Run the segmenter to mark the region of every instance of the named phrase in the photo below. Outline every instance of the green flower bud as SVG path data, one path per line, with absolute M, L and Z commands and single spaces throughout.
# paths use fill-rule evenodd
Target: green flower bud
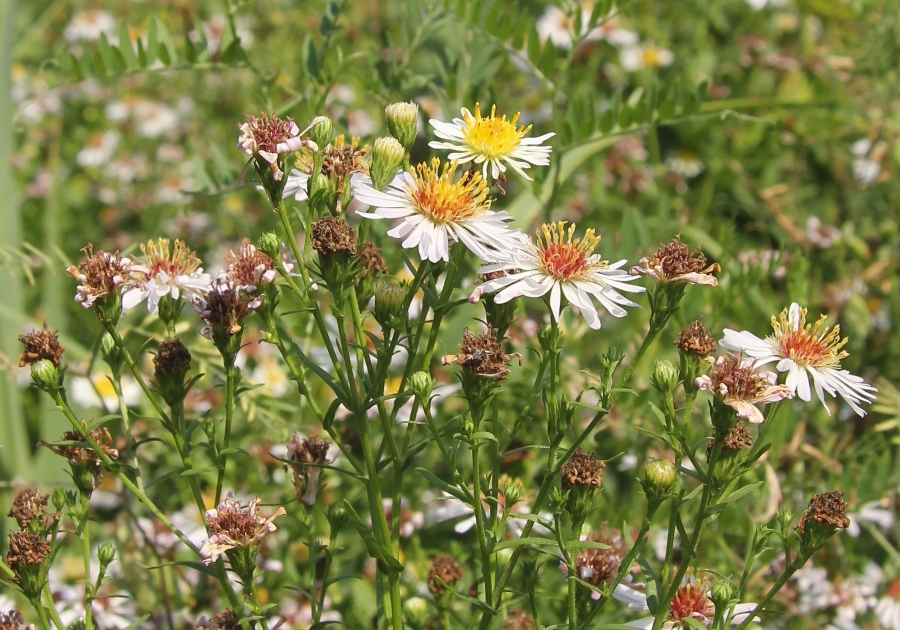
M 336 536 L 339 531 L 348 523 L 348 514 L 346 508 L 342 502 L 337 502 L 330 505 L 327 513 L 327 517 L 329 522 L 331 534 L 332 537 Z
M 336 204 L 337 196 L 335 185 L 330 178 L 321 172 L 318 172 L 311 176 L 308 182 L 309 204 L 315 211 L 318 216 L 331 213 Z
M 319 116 L 319 122 L 313 125 L 308 133 L 308 137 L 320 148 L 324 148 L 331 142 L 335 135 L 335 129 L 333 123 L 330 118 L 323 116 Z
M 656 459 L 648 462 L 645 471 L 645 477 L 641 482 L 648 501 L 648 514 L 652 515 L 663 501 L 672 494 L 677 484 L 678 472 L 674 463 L 666 459 Z
M 405 327 L 407 320 L 407 313 L 403 312 L 407 288 L 405 284 L 399 283 L 391 279 L 384 279 L 376 283 L 374 291 L 375 302 L 373 315 L 384 330 L 397 329 Z
M 114 560 L 116 552 L 114 547 L 108 543 L 103 543 L 98 550 L 98 559 L 101 566 L 101 570 L 103 570 Z
M 62 386 L 62 372 L 50 359 L 41 359 L 31 364 L 31 377 L 35 386 L 53 396 L 56 395 Z
M 424 404 L 428 404 L 435 382 L 430 374 L 420 371 L 413 374 L 409 379 L 408 386 L 415 396 Z
M 779 523 L 781 529 L 782 535 L 787 536 L 791 529 L 791 525 L 796 514 L 789 508 L 784 508 L 778 512 L 777 517 L 776 517 Z
M 67 505 L 67 493 L 64 487 L 59 486 L 54 488 L 51 495 L 51 503 L 58 514 Z
M 729 579 L 719 579 L 712 585 L 710 593 L 710 598 L 713 602 L 717 611 L 725 611 L 735 598 L 737 594 L 737 586 Z
M 281 241 L 275 232 L 266 232 L 261 235 L 258 242 L 258 249 L 270 257 L 272 260 L 277 261 L 281 258 Z
M 104 333 L 101 340 L 100 354 L 103 359 L 109 366 L 112 371 L 113 375 L 118 375 L 125 361 L 124 353 L 121 348 L 117 346 L 115 341 L 109 333 Z M 163 306 L 161 301 L 160 306 Z
M 393 137 L 397 139 L 402 146 L 408 150 L 415 142 L 417 136 L 418 104 L 411 102 L 390 103 L 385 109 L 385 114 L 389 131 Z
M 673 392 L 679 381 L 679 370 L 673 363 L 667 360 L 658 360 L 655 365 L 651 378 L 651 384 L 663 395 Z
M 502 489 L 503 495 L 505 499 L 505 504 L 508 510 L 510 507 L 521 500 L 524 494 L 524 490 L 520 481 L 518 480 L 510 480 Z
M 374 189 L 383 190 L 396 175 L 406 156 L 405 148 L 395 139 L 389 136 L 376 139 L 373 146 L 370 173 Z

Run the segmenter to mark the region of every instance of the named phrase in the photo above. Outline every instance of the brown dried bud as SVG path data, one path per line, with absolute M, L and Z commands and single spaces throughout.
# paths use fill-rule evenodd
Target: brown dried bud
M 718 263 L 707 264 L 706 256 L 698 249 L 691 253 L 686 245 L 681 242 L 679 234 L 671 243 L 660 246 L 654 254 L 644 257 L 639 261 L 644 267 L 636 266 L 632 268 L 631 274 L 643 273 L 652 276 L 658 282 L 668 282 L 678 284 L 701 284 L 713 286 L 717 286 L 719 281 L 711 274 L 722 270 Z
M 705 357 L 715 352 L 717 348 L 717 343 L 702 322 L 702 318 L 698 318 L 682 330 L 678 338 L 674 343 L 678 349 L 684 353 L 698 357 Z
M 52 445 L 42 441 L 40 444 L 47 447 L 56 454 L 66 458 L 72 470 L 73 480 L 80 491 L 88 495 L 98 484 L 102 476 L 102 461 L 100 457 L 93 449 L 72 444 Z M 107 427 L 100 427 L 91 430 L 89 434 L 91 438 L 105 455 L 114 460 L 118 458 L 118 450 L 112 447 L 113 442 Z M 76 431 L 66 431 L 61 438 L 61 442 L 86 442 L 82 434 Z
M 381 254 L 381 251 L 375 244 L 367 242 L 362 245 L 357 255 L 362 275 L 370 277 L 380 273 L 388 273 L 388 268 Z
M 586 454 L 578 447 L 567 463 L 563 466 L 561 471 L 564 487 L 581 486 L 590 486 L 598 489 L 601 485 L 603 476 L 602 472 L 605 465 L 604 461 L 597 460 L 594 453 Z
M 293 477 L 296 495 L 303 503 L 310 506 L 315 504 L 321 472 L 321 466 L 327 463 L 327 454 L 331 444 L 327 440 L 321 439 L 315 434 L 311 434 L 306 438 L 302 438 L 299 434 L 295 434 L 287 444 L 288 458 L 291 462 L 290 467 Z M 288 470 L 288 464 L 284 468 Z
M 733 451 L 739 451 L 752 446 L 753 440 L 744 422 L 740 420 L 732 430 L 730 434 L 726 437 L 723 444 L 724 448 Z
M 50 546 L 42 537 L 26 531 L 17 531 L 9 534 L 9 550 L 6 561 L 10 568 L 17 573 L 24 567 L 32 567 L 41 565 L 52 550 Z
M 241 630 L 242 626 L 239 623 L 239 619 L 237 614 L 230 610 L 226 610 L 225 612 L 216 614 L 211 619 L 207 619 L 204 615 L 196 624 L 195 628 L 203 628 L 209 630 Z M 253 628 L 257 625 L 251 621 L 250 628 Z
M 510 373 L 507 366 L 509 361 L 514 358 L 518 358 L 520 366 L 523 358 L 518 354 L 505 354 L 492 326 L 488 325 L 487 333 L 480 336 L 476 335 L 468 329 L 465 330 L 460 354 L 454 355 L 447 355 L 442 358 L 442 365 L 457 363 L 468 372 L 485 378 L 498 379 L 503 377 Z
M 179 339 L 173 339 L 160 342 L 158 352 L 153 361 L 155 368 L 155 375 L 158 381 L 168 375 L 175 375 L 182 374 L 190 368 L 192 357 L 190 352 Z
M 51 332 L 45 322 L 42 330 L 36 330 L 20 335 L 19 339 L 24 347 L 19 362 L 19 367 L 32 364 L 42 359 L 50 360 L 55 366 L 59 366 L 65 349 L 58 342 L 58 332 Z
M 463 577 L 463 571 L 459 564 L 453 557 L 445 555 L 441 555 L 434 560 L 431 568 L 428 574 L 428 587 L 431 592 L 437 594 L 443 594 L 445 591 L 445 586 L 451 586 Z
M 43 516 L 49 499 L 50 494 L 43 494 L 33 489 L 23 488 L 15 496 L 13 503 L 8 515 L 13 518 L 18 522 L 20 529 L 24 530 L 29 529 L 29 525 Z
M 810 520 L 826 528 L 843 529 L 849 527 L 850 521 L 846 514 L 846 503 L 843 492 L 833 491 L 820 494 L 815 494 L 810 501 L 808 508 L 803 514 L 799 523 L 795 527 L 802 537 L 807 534 L 807 527 L 812 525 Z
M 339 136 L 335 141 L 326 148 L 322 169 L 322 173 L 336 182 L 348 175 L 355 172 L 367 173 L 363 159 L 367 152 L 367 148 L 357 149 L 358 140 L 354 139 L 349 144 L 345 144 L 343 136 Z
M 526 614 L 524 610 L 520 609 L 516 609 L 509 614 L 502 627 L 502 630 L 533 630 L 535 627 L 535 621 L 530 615 Z
M 342 219 L 332 216 L 327 216 L 312 224 L 311 241 L 314 249 L 322 256 L 332 256 L 339 253 L 344 253 L 350 256 L 355 255 L 357 248 L 357 238 L 354 229 Z
M 628 547 L 619 532 L 615 530 L 608 530 L 604 528 L 588 535 L 587 541 L 602 543 L 610 547 L 606 549 L 599 549 L 591 548 L 580 551 L 576 559 L 577 577 L 582 580 L 600 588 L 611 582 L 616 578 L 622 561 L 628 553 Z

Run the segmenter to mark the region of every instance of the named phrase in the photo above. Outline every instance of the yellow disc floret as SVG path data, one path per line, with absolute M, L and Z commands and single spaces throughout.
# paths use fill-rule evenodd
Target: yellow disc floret
M 458 222 L 479 215 L 490 208 L 489 188 L 479 172 L 465 171 L 457 181 L 455 175 L 458 166 L 457 162 L 445 163 L 442 168 L 438 158 L 433 158 L 431 163 L 420 163 L 412 174 L 414 181 L 409 187 L 410 202 L 419 214 L 423 215 L 432 223 L 438 225 Z
M 509 156 L 520 144 L 522 139 L 531 129 L 532 125 L 516 127 L 521 113 L 516 113 L 510 121 L 504 114 L 501 118 L 496 117 L 496 106 L 492 106 L 490 117 L 482 118 L 479 104 L 476 103 L 474 116 L 464 113 L 466 127 L 463 131 L 465 143 L 476 153 L 491 159 Z

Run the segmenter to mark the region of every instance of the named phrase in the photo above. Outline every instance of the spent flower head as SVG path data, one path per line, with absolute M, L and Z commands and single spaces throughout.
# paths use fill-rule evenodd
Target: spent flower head
M 211 281 L 210 275 L 202 271 L 201 262 L 194 252 L 181 241 L 176 239 L 173 245 L 169 239 L 160 238 L 141 245 L 143 256 L 139 264 L 132 266 L 138 277 L 138 285 L 124 294 L 123 305 L 126 310 L 132 308 L 142 301 L 146 299 L 148 311 L 152 314 L 159 312 L 160 304 L 167 296 L 177 302 L 184 293 L 191 299 L 209 288 Z
M 607 548 L 586 548 L 578 552 L 575 563 L 578 578 L 599 589 L 613 582 L 617 577 L 622 562 L 628 552 L 628 546 L 618 530 L 609 530 L 604 526 L 601 530 L 595 531 L 586 537 L 586 541 L 604 544 Z M 600 599 L 599 593 L 591 592 L 592 599 Z
M 39 596 L 46 581 L 47 568 L 45 562 L 51 552 L 51 548 L 44 537 L 27 531 L 17 531 L 9 533 L 9 550 L 5 562 L 15 575 L 15 580 L 27 598 L 32 601 Z
M 55 366 L 60 367 L 64 349 L 59 343 L 58 332 L 51 332 L 45 322 L 42 329 L 36 329 L 31 332 L 20 335 L 19 339 L 23 346 L 23 350 L 19 362 L 19 367 L 33 364 L 43 359 L 50 360 Z
M 500 342 L 497 337 L 495 330 L 489 325 L 487 331 L 482 335 L 477 335 L 468 329 L 465 330 L 460 348 L 461 352 L 454 355 L 447 355 L 442 358 L 442 365 L 459 364 L 464 371 L 485 379 L 500 379 L 509 374 L 508 364 L 511 359 L 517 358 L 521 365 L 522 355 L 504 353 Z
M 763 339 L 747 331 L 724 330 L 724 339 L 719 342 L 722 347 L 733 352 L 740 352 L 761 367 L 774 362 L 777 372 L 787 372 L 786 387 L 805 401 L 811 401 L 810 376 L 818 398 L 830 415 L 830 410 L 825 399 L 825 392 L 834 397 L 841 396 L 860 417 L 866 415 L 860 404 L 874 401 L 876 389 L 868 384 L 860 377 L 841 369 L 841 360 L 848 355 L 843 349 L 848 339 L 841 339 L 839 325 L 829 329 L 825 324 L 826 316 L 822 315 L 815 324 L 807 324 L 806 319 L 807 309 L 794 302 L 777 317 L 772 317 L 773 334 Z
M 456 559 L 451 556 L 445 555 L 441 555 L 434 560 L 428 574 L 428 587 L 431 592 L 439 595 L 445 593 L 445 586 L 451 586 L 460 580 L 463 576 L 463 571 Z
M 317 151 L 316 145 L 310 140 L 302 138 L 302 135 L 319 122 L 318 117 L 302 132 L 291 118 L 281 119 L 273 114 L 270 116 L 263 112 L 258 116 L 246 115 L 246 121 L 239 126 L 240 132 L 237 147 L 250 157 L 263 161 L 269 166 L 274 180 L 280 182 L 284 176 L 281 163 L 285 154 L 296 152 L 305 146 Z
M 275 260 L 270 256 L 251 243 L 249 239 L 244 238 L 238 250 L 229 250 L 225 258 L 226 266 L 225 273 L 235 284 L 248 293 L 254 293 L 259 289 L 273 282 L 278 276 Z
M 273 521 L 278 517 L 286 514 L 285 508 L 280 507 L 267 519 L 259 514 L 259 498 L 252 498 L 246 507 L 233 498 L 233 492 L 228 492 L 218 506 L 206 512 L 206 522 L 210 537 L 200 550 L 205 565 L 213 564 L 220 555 L 226 554 L 231 561 L 234 568 L 242 578 L 246 576 L 248 569 L 252 576 L 253 563 L 260 544 L 264 537 L 277 529 Z M 230 554 L 232 550 L 246 551 L 246 554 Z
M 847 529 L 850 525 L 850 520 L 846 513 L 847 506 L 843 492 L 834 491 L 813 495 L 806 510 L 795 528 L 800 536 L 804 547 L 812 552 L 818 549 L 839 529 Z
M 331 443 L 312 434 L 305 438 L 296 432 L 287 444 L 287 451 L 289 463 L 285 465 L 285 470 L 291 471 L 297 498 L 307 505 L 311 506 L 315 504 L 317 496 L 322 467 L 330 461 L 327 457 Z
M 45 526 L 46 509 L 50 495 L 41 493 L 35 489 L 23 488 L 17 492 L 8 515 L 16 520 L 21 530 L 26 530 L 35 533 Z
M 591 298 L 595 299 L 614 317 L 624 317 L 627 313 L 622 306 L 637 307 L 635 303 L 621 295 L 618 291 L 637 293 L 644 292 L 645 288 L 628 284 L 637 279 L 621 269 L 626 263 L 625 259 L 612 264 L 593 252 L 601 240 L 591 228 L 587 230 L 582 238 L 575 238 L 575 224 L 566 229 L 566 221 L 544 224 L 534 240 L 529 240 L 527 246 L 507 251 L 502 261 L 480 268 L 479 274 L 504 274 L 487 281 L 475 290 L 479 294 L 497 292 L 493 300 L 499 305 L 519 297 L 539 297 L 548 295 L 553 320 L 559 321 L 563 295 L 572 305 L 578 307 L 591 328 L 600 329 L 601 321 L 597 309 Z
M 489 261 L 497 259 L 502 251 L 521 246 L 524 238 L 519 231 L 511 229 L 505 224 L 512 219 L 507 213 L 490 210 L 492 202 L 487 185 L 480 173 L 467 171 L 457 178 L 458 162 L 442 163 L 435 157 L 431 162 L 419 164 L 412 172 L 404 171 L 382 191 L 377 190 L 369 176 L 360 175 L 352 178 L 355 199 L 374 208 L 370 211 L 358 215 L 370 219 L 401 219 L 398 225 L 387 232 L 389 236 L 402 240 L 403 248 L 417 248 L 421 259 L 433 262 L 450 261 L 450 244 L 460 242 L 482 259 Z
M 672 242 L 662 245 L 651 255 L 641 258 L 638 265 L 631 269 L 631 274 L 645 274 L 650 276 L 660 283 L 718 285 L 718 280 L 711 274 L 722 271 L 718 263 L 707 264 L 706 256 L 698 249 L 691 253 L 687 246 L 681 242 L 679 235 Z
M 93 245 L 89 244 L 82 250 L 85 261 L 76 266 L 70 266 L 67 270 L 67 274 L 76 279 L 80 283 L 76 291 L 75 301 L 79 303 L 85 308 L 94 307 L 100 318 L 114 323 L 118 320 L 122 307 L 121 294 L 135 287 L 138 283 L 134 276 L 136 271 L 131 259 L 121 256 L 118 252 L 111 254 L 102 250 L 94 254 Z
M 213 341 L 216 346 L 226 359 L 233 361 L 239 350 L 244 320 L 263 303 L 264 295 L 254 296 L 248 293 L 245 285 L 239 284 L 232 276 L 224 275 L 216 279 L 207 292 L 194 298 L 193 303 L 195 309 L 206 323 L 200 330 L 202 336 Z
M 118 450 L 113 447 L 113 441 L 108 429 L 104 427 L 97 427 L 87 432 L 87 425 L 83 425 L 83 429 L 99 449 L 100 453 L 94 450 L 79 431 L 68 431 L 63 434 L 59 444 L 51 444 L 43 441 L 39 443 L 47 447 L 56 454 L 67 459 L 71 469 L 73 480 L 79 491 L 89 496 L 102 478 L 102 453 L 112 460 L 118 459 Z
M 698 377 L 695 383 L 699 389 L 710 392 L 726 405 L 735 411 L 738 417 L 748 420 L 752 423 L 757 424 L 764 422 L 764 416 L 756 405 L 769 404 L 793 397 L 793 392 L 786 386 L 776 384 L 776 375 L 770 372 L 756 372 L 754 364 L 743 361 L 740 357 L 719 357 L 715 362 L 709 357 L 708 361 L 713 364 L 713 368 L 709 374 Z
M 461 108 L 462 118 L 455 118 L 449 123 L 433 119 L 429 120 L 437 137 L 445 141 L 433 141 L 428 144 L 432 148 L 452 151 L 447 159 L 463 164 L 474 161 L 475 165 L 482 165 L 482 177 L 486 179 L 499 180 L 509 166 L 527 180 L 532 180 L 524 171 L 532 165 L 547 166 L 552 148 L 542 144 L 556 133 L 550 133 L 533 138 L 526 137 L 532 126 L 518 126 L 519 112 L 509 119 L 505 115 L 497 117 L 495 104 L 489 116 L 482 116 L 480 104 L 476 103 L 474 115 L 468 108 Z
M 682 330 L 674 344 L 682 353 L 700 358 L 708 356 L 716 351 L 717 347 L 717 343 L 708 330 L 702 323 L 702 317 L 697 319 Z

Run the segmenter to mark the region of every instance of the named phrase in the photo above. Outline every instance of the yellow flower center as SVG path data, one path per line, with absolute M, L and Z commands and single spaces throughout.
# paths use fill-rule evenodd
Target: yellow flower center
M 438 225 L 458 222 L 480 214 L 490 208 L 489 188 L 478 172 L 467 171 L 456 181 L 455 173 L 458 166 L 456 162 L 447 163 L 441 168 L 439 159 L 433 158 L 430 164 L 426 163 L 419 164 L 412 174 L 415 183 L 409 186 L 409 197 L 414 208 L 431 222 Z
M 476 103 L 474 117 L 468 113 L 464 115 L 466 126 L 464 132 L 464 142 L 476 153 L 491 159 L 510 155 L 519 145 L 522 138 L 531 130 L 531 125 L 516 127 L 521 113 L 516 113 L 510 121 L 505 115 L 500 118 L 496 118 L 496 105 L 492 106 L 490 117 L 483 118 L 480 109 L 480 105 Z
M 645 66 L 650 67 L 655 67 L 660 65 L 660 57 L 659 50 L 655 48 L 646 48 L 643 53 L 644 62 Z
M 587 229 L 582 239 L 574 238 L 576 226 L 572 225 L 566 230 L 566 221 L 561 221 L 554 224 L 544 224 L 537 234 L 534 247 L 541 267 L 547 274 L 560 281 L 569 281 L 585 277 L 590 269 L 603 268 L 608 266 L 608 262 L 592 260 L 592 255 L 600 240 L 592 229 Z
M 822 315 L 814 325 L 806 323 L 807 308 L 802 308 L 800 312 L 799 326 L 790 322 L 788 309 L 783 310 L 778 319 L 772 317 L 772 323 L 775 339 L 780 346 L 782 356 L 791 359 L 799 365 L 817 368 L 839 368 L 841 360 L 849 354 L 841 349 L 848 341 L 840 338 L 840 327 L 836 325 L 830 331 L 825 324 L 826 316 Z
M 174 243 L 174 249 L 170 251 L 170 240 L 165 238 L 161 238 L 141 245 L 141 250 L 144 255 L 144 262 L 149 271 L 150 277 L 156 277 L 159 273 L 164 272 L 172 279 L 180 275 L 188 275 L 196 271 L 200 265 L 200 261 L 192 251 L 181 241 L 176 239 Z

